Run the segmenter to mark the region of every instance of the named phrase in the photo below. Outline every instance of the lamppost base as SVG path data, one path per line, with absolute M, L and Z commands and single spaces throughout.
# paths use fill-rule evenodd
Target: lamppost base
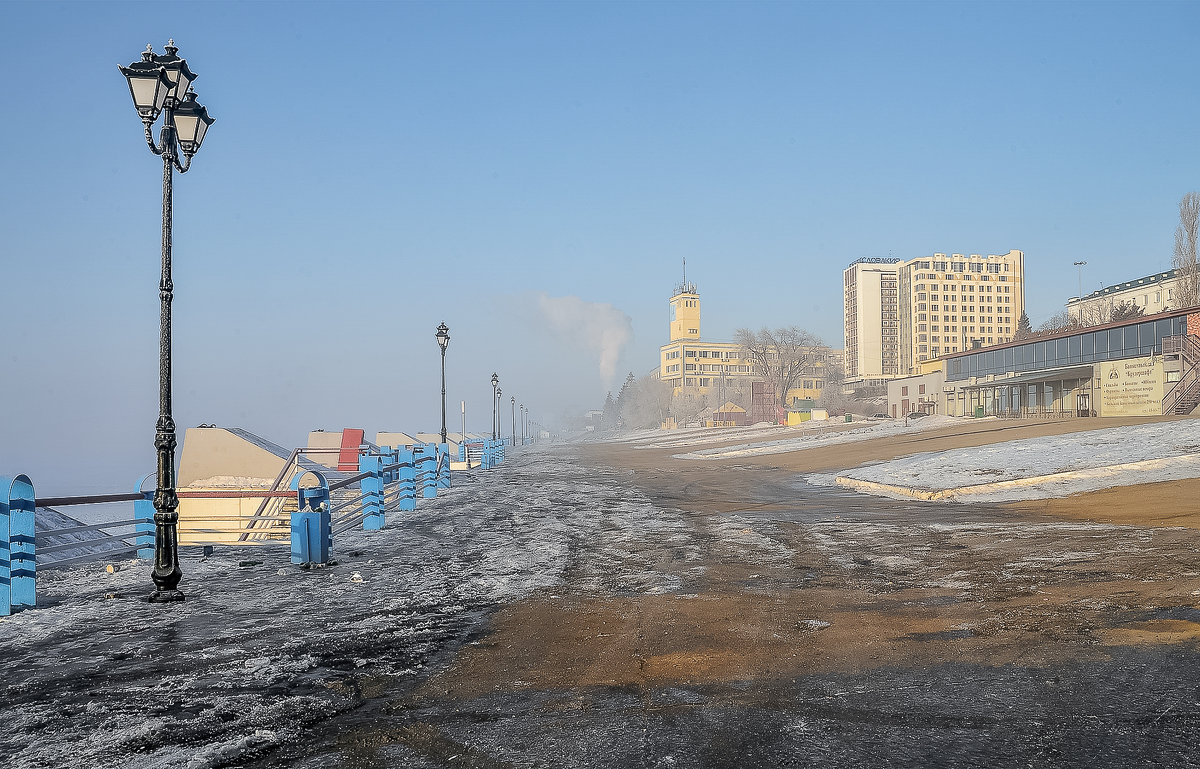
M 179 602 L 185 600 L 185 596 L 179 589 L 173 589 L 169 590 L 156 590 L 148 596 L 147 600 L 152 603 L 164 603 Z

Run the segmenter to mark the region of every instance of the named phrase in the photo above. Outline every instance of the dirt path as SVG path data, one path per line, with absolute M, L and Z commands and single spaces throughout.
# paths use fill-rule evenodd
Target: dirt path
M 466 641 L 449 667 L 401 697 L 382 700 L 336 732 L 343 766 L 636 767 L 1087 766 L 1192 765 L 1200 756 L 1200 710 L 1194 684 L 1200 669 L 1200 531 L 1161 523 L 1188 519 L 1187 504 L 1175 497 L 1200 487 L 1169 483 L 1018 507 L 894 501 L 797 483 L 797 473 L 849 467 L 874 459 L 1113 424 L 1081 421 L 1027 424 L 972 422 L 949 429 L 749 460 L 683 461 L 670 458 L 674 451 L 601 444 L 566 449 L 545 459 L 575 466 L 593 494 L 605 495 L 595 525 L 571 540 L 569 563 L 559 582 L 498 609 L 485 632 Z M 1099 512 L 1085 497 L 1107 500 Z M 579 506 L 574 496 L 557 504 Z M 531 475 L 529 494 L 540 494 Z

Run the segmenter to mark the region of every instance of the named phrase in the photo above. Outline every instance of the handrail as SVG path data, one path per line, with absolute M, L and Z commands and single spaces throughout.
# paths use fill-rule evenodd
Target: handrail
M 135 493 L 123 493 L 119 494 L 88 495 L 76 496 L 39 498 L 35 500 L 35 507 L 52 507 L 115 502 L 127 502 L 145 499 L 144 495 Z
M 1180 400 L 1184 397 L 1193 395 L 1197 385 L 1200 384 L 1200 365 L 1192 367 L 1171 389 L 1164 397 L 1162 403 L 1162 414 L 1168 414 L 1173 413 Z

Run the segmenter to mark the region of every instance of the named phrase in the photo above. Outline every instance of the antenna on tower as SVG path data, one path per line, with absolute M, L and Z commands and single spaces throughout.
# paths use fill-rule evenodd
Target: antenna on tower
M 686 276 L 686 258 L 683 258 L 683 278 L 676 290 L 675 294 L 690 293 L 694 294 L 698 293 L 696 287 L 693 283 L 689 283 Z

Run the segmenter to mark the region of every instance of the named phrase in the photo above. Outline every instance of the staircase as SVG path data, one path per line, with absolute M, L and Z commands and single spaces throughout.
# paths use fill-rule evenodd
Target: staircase
M 1162 348 L 1164 359 L 1178 358 L 1184 374 L 1171 388 L 1162 400 L 1162 414 L 1190 415 L 1200 404 L 1200 348 L 1200 344 L 1195 337 L 1188 334 L 1163 338 Z

